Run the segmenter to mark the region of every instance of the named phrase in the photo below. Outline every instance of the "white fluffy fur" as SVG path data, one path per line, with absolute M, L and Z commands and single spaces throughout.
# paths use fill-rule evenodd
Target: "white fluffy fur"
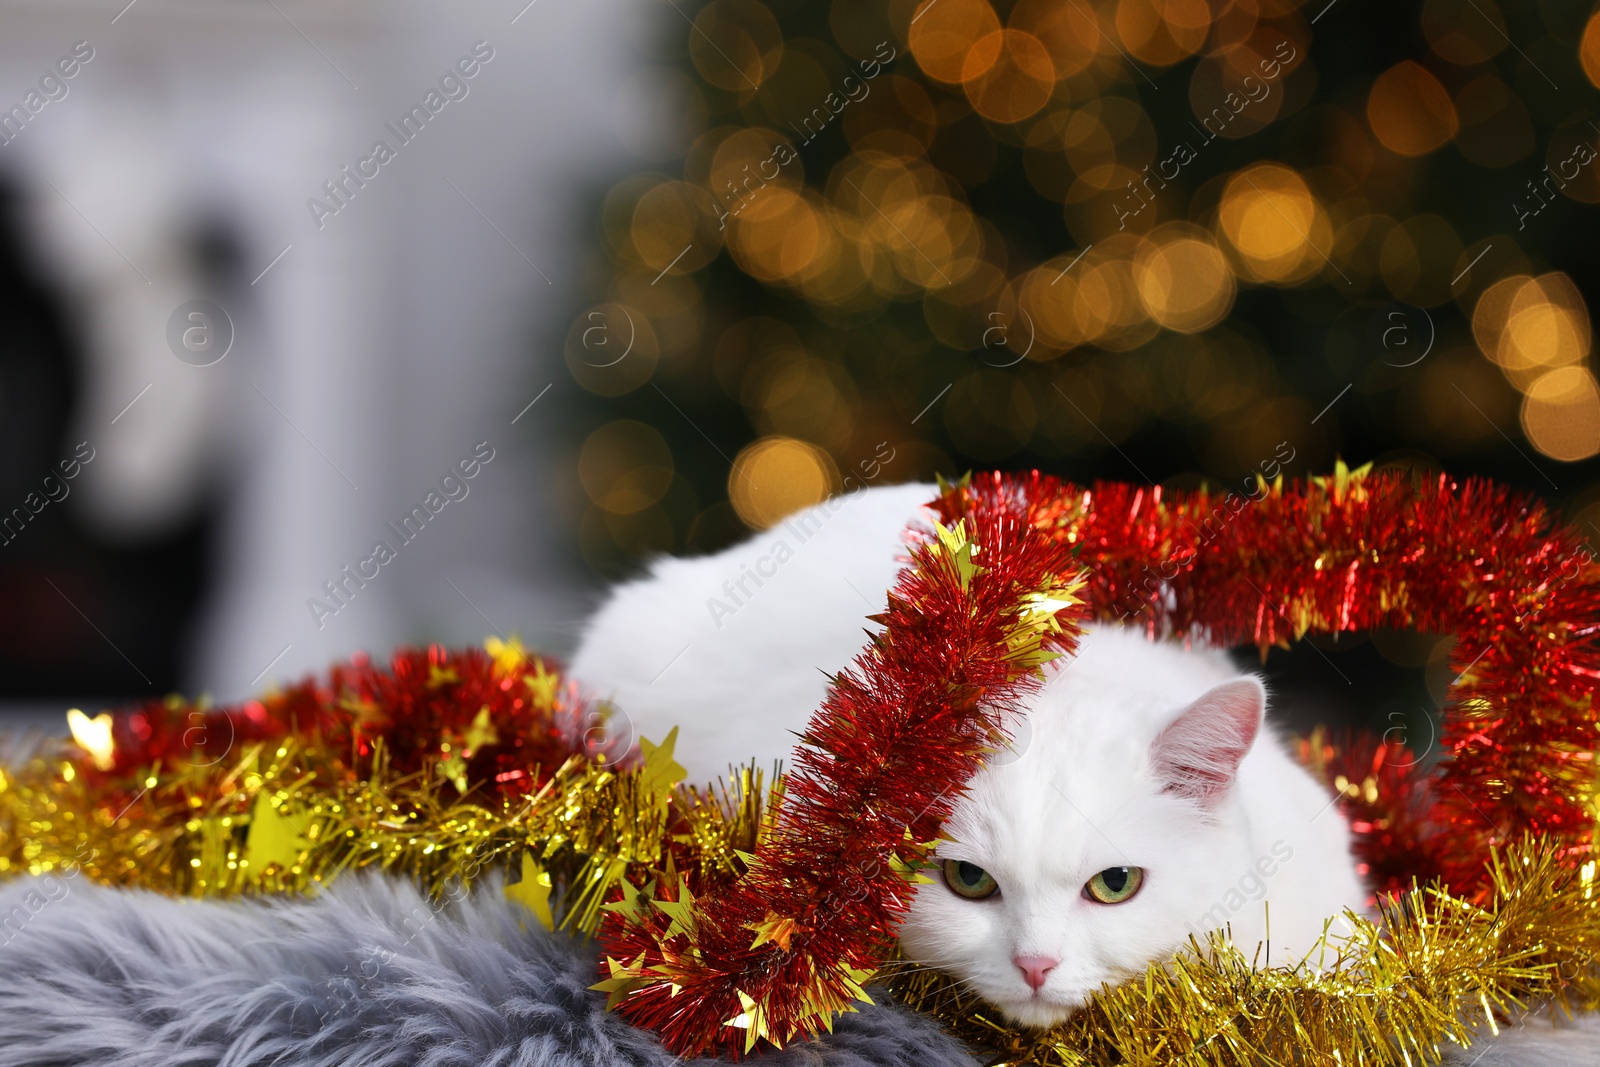
M 825 502 L 718 554 L 691 559 L 659 558 L 645 578 L 617 587 L 589 622 L 570 666 L 575 677 L 615 703 L 621 720 L 641 736 L 658 741 L 674 726 L 680 727 L 677 755 L 695 781 L 710 782 L 756 757 L 765 763 L 786 757 L 809 718 L 825 698 L 829 675 L 847 666 L 866 643 L 867 615 L 879 612 L 905 557 L 902 529 L 936 493 L 930 486 L 907 485 L 864 491 Z
M 1097 626 L 1072 660 L 1054 664 L 1014 730 L 1016 750 L 992 761 L 974 780 L 945 826 L 940 856 L 976 864 L 995 876 L 1000 893 L 974 902 L 939 884 L 922 886 L 899 934 L 910 958 L 953 973 L 1021 1024 L 1046 1025 L 1064 1018 L 1102 985 L 1137 973 L 1209 930 L 1229 927 L 1237 945 L 1267 964 L 1294 963 L 1313 948 L 1327 921 L 1366 901 L 1349 854 L 1349 832 L 1330 799 L 1261 724 L 1266 694 L 1257 681 L 1236 671 L 1223 652 L 1150 641 L 1133 631 Z M 825 695 L 828 674 L 846 666 L 864 645 L 865 616 L 880 611 L 905 554 L 901 535 L 936 491 L 927 485 L 870 490 L 823 504 L 720 554 L 695 559 L 658 561 L 646 578 L 617 588 L 591 622 L 571 667 L 578 680 L 616 702 L 638 734 L 655 739 L 680 726 L 679 757 L 696 780 L 712 780 L 734 763 L 782 758 Z M 1085 881 L 1107 867 L 1143 868 L 1144 887 L 1125 903 L 1105 906 L 1084 896 Z M 1036 992 L 1025 979 L 1018 956 L 1058 960 Z
M 940 855 L 977 864 L 996 878 L 1001 892 L 989 900 L 969 901 L 938 885 L 923 887 L 900 932 L 907 955 L 958 975 L 1019 1023 L 1045 1026 L 1061 1019 L 1106 983 L 1130 976 L 1179 949 L 1189 936 L 1227 925 L 1247 956 L 1261 945 L 1261 963 L 1295 963 L 1315 946 L 1326 920 L 1363 904 L 1365 895 L 1349 858 L 1348 829 L 1323 790 L 1294 763 L 1271 734 L 1257 734 L 1262 692 L 1253 680 L 1241 686 L 1225 656 L 1154 643 L 1131 631 L 1097 628 L 1029 703 L 1029 744 L 1017 760 L 981 771 L 945 826 Z M 1211 740 L 1188 739 L 1192 756 L 1233 745 L 1226 695 L 1255 692 L 1249 747 L 1230 787 L 1206 800 L 1161 766 L 1158 738 L 1191 705 L 1197 731 L 1213 730 Z M 1131 900 L 1115 906 L 1085 898 L 1082 887 L 1097 871 L 1120 866 L 1143 868 L 1145 884 Z M 1030 989 L 1013 957 L 1045 957 L 1061 961 L 1037 992 Z

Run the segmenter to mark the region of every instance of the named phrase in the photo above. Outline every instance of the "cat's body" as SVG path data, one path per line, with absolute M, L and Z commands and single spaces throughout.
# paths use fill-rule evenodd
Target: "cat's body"
M 1261 726 L 1265 695 L 1258 681 L 1238 673 L 1223 653 L 1154 642 L 1129 629 L 1094 627 L 1073 658 L 1046 667 L 1046 685 L 1028 698 L 1026 720 L 1012 724 L 1016 751 L 996 758 L 972 781 L 943 830 L 944 879 L 922 886 L 898 934 L 909 958 L 955 974 L 1021 1024 L 1047 1025 L 1061 1020 L 1103 984 L 1131 976 L 1211 929 L 1230 927 L 1236 944 L 1263 963 L 1295 963 L 1313 948 L 1327 921 L 1366 902 L 1349 854 L 1349 832 L 1331 799 Z M 618 588 L 591 622 L 571 668 L 597 695 L 613 697 L 639 735 L 657 739 L 679 726 L 678 758 L 700 782 L 725 774 L 729 765 L 784 757 L 825 694 L 828 674 L 847 666 L 865 644 L 865 616 L 879 610 L 905 555 L 903 532 L 936 493 L 931 486 L 900 486 L 833 500 L 715 556 L 657 562 L 648 578 Z
M 788 758 L 798 733 L 826 696 L 829 675 L 849 665 L 866 644 L 867 616 L 879 612 L 907 554 L 903 531 L 937 492 L 932 486 L 908 485 L 860 492 L 821 504 L 711 556 L 655 560 L 647 577 L 617 587 L 588 623 L 570 666 L 574 676 L 600 696 L 611 698 L 639 736 L 659 741 L 672 726 L 680 727 L 676 756 L 694 782 L 709 782 L 727 774 L 729 766 Z

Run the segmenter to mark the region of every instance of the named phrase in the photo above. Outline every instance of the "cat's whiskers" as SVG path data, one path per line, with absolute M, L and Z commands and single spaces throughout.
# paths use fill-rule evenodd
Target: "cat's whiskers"
M 943 971 L 948 974 L 948 969 L 937 965 L 920 965 L 912 967 L 886 967 L 882 969 L 883 976 L 887 978 L 896 978 L 931 971 Z
M 975 979 L 962 977 L 953 975 L 946 975 L 959 987 L 965 987 L 972 993 L 982 999 L 987 999 L 980 988 L 979 988 Z
M 976 979 L 959 976 L 952 965 L 922 964 L 901 968 L 885 968 L 883 976 L 888 979 L 895 979 L 928 972 L 937 972 L 959 987 L 964 987 L 980 999 L 988 999 L 978 984 Z
M 920 971 L 936 971 L 941 973 L 958 987 L 965 987 L 974 995 L 982 999 L 987 999 L 983 991 L 978 985 L 976 979 L 960 976 L 947 969 L 934 966 L 926 966 L 915 970 Z M 917 973 L 915 972 L 902 972 L 906 973 Z

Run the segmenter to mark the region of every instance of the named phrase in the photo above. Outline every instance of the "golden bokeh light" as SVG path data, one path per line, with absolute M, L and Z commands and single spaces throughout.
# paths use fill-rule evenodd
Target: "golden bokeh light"
M 772 435 L 804 438 L 839 453 L 848 445 L 855 427 L 856 391 L 848 372 L 831 362 L 789 351 L 763 361 L 746 375 L 742 392 L 758 429 Z
M 1600 452 L 1600 389 L 1592 373 L 1585 367 L 1564 367 L 1542 374 L 1526 391 L 1521 416 L 1523 428 L 1530 442 L 1543 454 L 1553 459 L 1570 462 L 1586 459 Z
M 1206 0 L 1117 0 L 1115 20 L 1117 33 L 1126 49 L 1137 59 L 1156 66 L 1170 66 L 1198 52 L 1205 43 L 1211 24 L 1211 12 Z
M 825 231 L 822 251 L 813 262 L 813 269 L 799 277 L 795 284 L 796 291 L 813 306 L 834 309 L 841 313 L 854 313 L 881 306 L 881 297 L 869 285 L 860 257 L 855 254 L 839 226 L 840 220 L 836 213 L 829 213 L 830 227 Z
M 989 120 L 1002 123 L 1016 123 L 1038 112 L 1050 98 L 1056 81 L 1054 66 L 1043 43 L 1031 34 L 1017 30 L 1007 29 L 990 34 L 976 43 L 968 53 L 963 70 L 963 83 L 966 94 L 974 109 Z
M 1066 4 L 1056 0 L 1021 0 L 1011 11 L 1009 22 L 1012 28 L 1031 34 L 1042 42 L 1057 74 L 1063 76 L 1075 75 L 1089 65 L 1106 45 L 1097 18 L 1092 7 L 1075 3 Z
M 983 250 L 982 232 L 968 207 L 948 194 L 949 185 L 937 170 L 922 160 L 898 158 L 867 150 L 845 158 L 830 175 L 830 196 L 838 211 L 841 233 L 855 245 L 861 269 L 869 284 L 888 297 L 954 285 L 974 268 Z
M 604 512 L 606 532 L 613 542 L 632 560 L 671 551 L 674 543 L 673 523 L 666 507 L 656 504 L 637 512 L 624 514 Z
M 1252 38 L 1259 35 L 1262 29 L 1261 19 L 1273 17 L 1270 5 L 1254 3 L 1231 3 L 1217 6 L 1218 10 L 1214 10 L 1210 39 L 1206 50 L 1208 54 L 1228 54 L 1249 43 Z M 1277 27 L 1269 27 L 1275 32 Z
M 738 212 L 772 183 L 796 189 L 804 182 L 803 161 L 788 136 L 763 127 L 754 127 L 728 133 L 716 141 L 704 180 L 725 211 Z
M 1079 181 L 1092 187 L 1086 195 L 1091 196 L 1111 186 L 1109 177 L 1102 177 L 1116 162 L 1119 141 L 1102 118 L 1103 108 L 1092 104 L 1070 112 L 1060 125 L 1059 142 L 1055 147 L 1062 153 L 1070 175 L 1076 175 Z
M 1222 195 L 1219 217 L 1224 236 L 1238 255 L 1246 274 L 1253 279 L 1287 285 L 1313 275 L 1323 264 L 1321 249 L 1331 246 L 1331 231 L 1326 216 L 1300 175 L 1288 167 L 1275 163 L 1257 164 L 1229 178 Z
M 1063 351 L 1083 343 L 1087 339 L 1078 322 L 1076 312 L 1078 277 L 1067 269 L 1074 257 L 1064 256 L 1049 261 L 1014 282 L 1015 304 L 1029 308 L 1032 322 L 1039 338 L 1047 349 Z
M 829 455 L 814 445 L 790 437 L 768 436 L 749 444 L 735 457 L 727 484 L 729 498 L 740 519 L 754 529 L 766 529 L 794 512 L 822 501 L 838 488 L 838 472 Z
M 829 186 L 832 201 L 842 210 L 863 217 L 888 207 L 935 193 L 943 193 L 948 184 L 924 161 L 869 150 L 853 154 L 841 162 L 830 176 Z
M 790 324 L 769 316 L 752 316 L 734 322 L 721 332 L 712 354 L 712 371 L 724 394 L 737 401 L 743 402 L 745 377 L 765 360 L 777 356 L 801 356 L 805 352 L 797 333 Z
M 1588 356 L 1591 345 L 1590 321 L 1585 302 L 1570 278 L 1559 271 L 1533 278 L 1522 274 L 1501 280 L 1483 292 L 1473 313 L 1473 331 L 1481 351 L 1499 366 L 1518 389 L 1527 389 L 1534 381 L 1542 379 L 1549 370 L 1581 362 Z
M 774 186 L 765 190 L 738 216 L 729 222 L 728 247 L 740 267 L 753 276 L 767 281 L 791 283 L 813 266 L 830 236 L 828 221 L 806 196 L 787 188 Z
M 1072 169 L 1080 175 L 1090 197 L 1109 189 L 1122 190 L 1140 166 L 1153 162 L 1157 143 L 1154 128 L 1147 113 L 1136 102 L 1120 97 L 1102 97 L 1072 112 L 1063 129 L 1061 146 Z
M 641 511 L 658 502 L 667 492 L 673 477 L 673 460 L 669 446 L 660 433 L 649 425 L 633 420 L 616 420 L 601 427 L 589 435 L 580 452 L 578 466 L 579 479 L 589 498 L 605 512 L 625 515 Z
M 1584 28 L 1579 47 L 1579 57 L 1585 74 L 1593 86 L 1600 88 L 1600 9 L 1590 16 Z
M 833 121 L 841 104 L 839 56 L 836 49 L 813 38 L 792 36 L 785 41 L 782 62 L 760 87 L 760 91 L 750 103 L 746 115 L 750 119 L 760 118 L 771 124 L 793 131 L 794 137 L 804 140 Z M 836 95 L 831 107 L 827 98 L 831 92 Z
M 564 347 L 567 365 L 574 378 L 582 387 L 600 396 L 618 396 L 630 391 L 650 380 L 658 364 L 658 344 L 650 317 L 641 310 L 619 303 L 607 303 L 592 307 L 575 317 L 570 326 Z
M 1543 171 L 1535 176 L 1539 197 L 1547 201 L 1557 195 L 1584 204 L 1600 204 L 1600 165 L 1594 161 L 1600 156 L 1600 138 L 1589 117 L 1580 113 L 1561 122 L 1548 136 Z M 1529 194 L 1528 186 L 1524 184 L 1519 196 L 1519 213 L 1538 203 Z
M 1080 275 L 1074 293 L 1073 312 L 1078 329 L 1087 340 L 1106 348 L 1125 350 L 1154 334 L 1154 326 L 1142 300 L 1134 263 L 1139 252 L 1146 244 L 1143 239 L 1128 234 L 1102 243 L 1073 270 Z
M 963 468 L 1079 457 L 1093 473 L 1126 476 L 1108 442 L 1136 441 L 1135 455 L 1188 455 L 1175 469 L 1248 470 L 1292 437 L 1300 474 L 1331 461 L 1337 448 L 1487 463 L 1518 419 L 1540 454 L 1564 460 L 1599 455 L 1589 312 L 1571 277 L 1550 271 L 1552 259 L 1581 279 L 1581 205 L 1600 201 L 1589 116 L 1548 83 L 1574 80 L 1573 62 L 1600 87 L 1600 12 L 1556 14 L 1553 0 L 1516 12 L 1500 0 L 1421 0 L 1409 10 L 1365 13 L 1390 47 L 1345 56 L 1332 22 L 1299 0 L 833 0 L 811 7 L 758 0 L 702 0 L 677 16 L 677 70 L 693 91 L 689 116 L 669 129 L 683 161 L 614 182 L 599 212 L 607 274 L 567 332 L 565 361 L 585 391 L 612 398 L 670 381 L 688 422 L 665 418 L 655 439 L 623 420 L 592 434 L 581 455 L 583 534 L 600 559 L 658 546 L 710 548 L 824 498 L 886 436 Z M 1437 325 L 1430 357 L 1403 368 L 1375 353 L 1363 328 L 1391 300 L 1429 311 Z M 732 471 L 708 468 L 697 427 L 742 445 Z M 1353 393 L 1329 411 L 1330 382 Z M 629 400 L 588 425 L 639 409 Z M 1471 342 L 1447 305 L 1471 319 Z
M 881 76 L 866 97 L 851 104 L 843 114 L 844 129 L 855 150 L 877 150 L 887 155 L 912 156 L 925 152 L 933 143 L 935 131 L 939 128 L 939 113 L 924 87 L 913 79 L 887 73 Z
M 1421 26 L 1432 50 L 1443 59 L 1460 66 L 1470 66 L 1487 62 L 1507 46 L 1510 40 L 1505 23 L 1493 0 L 1475 0 L 1467 5 L 1455 0 L 1426 0 L 1421 15 Z
M 930 289 L 955 284 L 970 271 L 982 249 L 981 230 L 965 205 L 948 197 L 931 196 L 904 203 L 895 211 L 879 213 L 875 222 L 870 221 L 866 231 L 879 246 L 893 252 L 896 271 L 917 289 Z
M 1192 70 L 1188 91 L 1191 108 L 1208 135 L 1234 139 L 1247 138 L 1271 124 L 1278 116 L 1286 97 L 1281 81 L 1283 64 L 1268 50 L 1264 55 L 1248 45 L 1240 45 L 1222 53 L 1206 56 Z M 1264 69 L 1278 69 L 1279 78 L 1265 78 Z
M 776 20 L 766 6 L 753 0 L 711 0 L 693 18 L 693 32 L 688 39 L 690 57 L 699 74 L 714 87 L 735 93 L 752 94 L 778 67 L 783 55 L 783 38 Z
M 1182 224 L 1174 224 L 1158 229 L 1140 249 L 1135 261 L 1134 274 L 1139 295 L 1147 312 L 1156 323 L 1170 330 L 1189 333 L 1206 329 L 1221 321 L 1232 307 L 1235 291 L 1235 279 L 1224 255 L 1204 231 Z
M 718 221 L 720 213 L 714 199 L 703 187 L 680 181 L 665 181 L 646 191 L 636 203 L 631 224 L 631 238 L 634 249 L 646 267 L 655 271 L 670 270 L 680 275 L 702 268 L 721 250 L 722 227 Z
M 1449 93 L 1431 72 L 1413 61 L 1405 60 L 1388 69 L 1374 81 L 1368 97 L 1366 110 L 1369 125 L 1379 141 L 1392 151 L 1404 156 L 1421 156 L 1438 149 L 1454 137 L 1459 127 L 1459 120 Z
M 705 319 L 705 308 L 695 277 L 668 272 L 654 277 L 639 271 L 617 278 L 616 291 L 618 302 L 644 312 L 649 318 L 649 326 L 659 348 L 660 361 L 669 374 L 680 373 L 685 363 L 693 359 L 699 348 Z
M 831 0 L 828 12 L 828 23 L 834 39 L 845 54 L 859 59 L 872 55 L 880 42 L 896 37 L 895 21 L 910 16 L 909 8 L 915 6 L 917 0 L 897 0 L 896 4 L 862 4 L 852 0 Z
M 1506 365 L 1524 364 L 1529 365 L 1559 366 L 1584 360 L 1590 352 L 1591 328 L 1585 301 L 1571 278 L 1563 272 L 1551 272 L 1537 277 L 1521 288 L 1511 302 L 1501 360 Z
M 1000 30 L 1001 23 L 993 8 L 984 0 L 925 0 L 918 8 L 909 25 L 908 45 L 919 66 L 930 78 L 953 85 L 981 73 L 982 69 L 968 70 L 967 58 L 975 43 Z M 990 55 L 990 63 L 999 58 L 997 48 Z
M 1472 327 L 1476 343 L 1480 351 L 1491 360 L 1498 362 L 1500 341 L 1509 313 L 1512 301 L 1523 285 L 1532 280 L 1527 274 L 1516 274 L 1498 280 L 1482 292 L 1472 310 Z

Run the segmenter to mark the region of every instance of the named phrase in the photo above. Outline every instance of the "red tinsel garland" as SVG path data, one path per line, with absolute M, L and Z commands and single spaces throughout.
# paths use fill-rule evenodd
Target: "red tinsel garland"
M 513 797 L 535 791 L 549 774 L 575 754 L 621 760 L 628 752 L 605 731 L 603 709 L 587 702 L 553 662 L 524 653 L 518 646 L 490 640 L 495 655 L 476 648 L 453 650 L 440 646 L 396 651 L 385 669 L 361 654 L 331 668 L 325 680 L 309 678 L 240 705 L 208 706 L 173 697 L 119 710 L 111 716 L 112 748 L 105 764 L 85 763 L 82 772 L 91 779 L 132 792 L 134 783 L 165 770 L 216 763 L 249 743 L 291 738 L 320 740 L 331 752 L 348 752 L 352 766 L 370 755 L 381 739 L 390 768 L 400 776 L 439 766 L 472 788 Z
M 1378 888 L 1398 888 L 1413 876 L 1441 878 L 1460 894 L 1483 889 L 1488 849 L 1536 831 L 1584 851 L 1592 838 L 1595 713 L 1589 697 L 1600 675 L 1600 567 L 1578 537 L 1535 499 L 1482 480 L 1438 477 L 1416 486 L 1403 472 L 1380 475 L 1321 478 L 1275 490 L 1263 484 L 1253 499 L 1108 484 L 1085 490 L 1042 480 L 1031 490 L 1058 497 L 1085 516 L 1075 534 L 1092 577 L 1086 594 L 1097 617 L 1145 625 L 1155 632 L 1202 631 L 1217 645 L 1283 646 L 1306 635 L 1391 628 L 1456 635 L 1450 663 L 1457 676 L 1439 740 L 1446 757 L 1432 782 L 1412 759 L 1375 760 L 1351 751 L 1334 768 L 1356 783 L 1377 773 L 1385 778 L 1385 810 L 1371 810 L 1354 796 L 1359 848 L 1373 869 L 1393 868 L 1395 855 L 1406 855 L 1405 875 Z M 981 491 L 943 499 L 946 514 L 984 505 Z
M 952 536 L 945 531 L 917 550 L 877 620 L 884 630 L 835 684 L 795 755 L 781 821 L 740 881 L 708 887 L 697 901 L 686 883 L 667 887 L 653 906 L 634 898 L 609 916 L 601 935 L 611 961 L 611 980 L 602 984 L 631 1020 L 660 1031 L 667 1046 L 681 1055 L 749 1049 L 758 1038 L 780 1042 L 830 1026 L 832 1016 L 863 996 L 860 986 L 892 947 L 894 926 L 907 907 L 929 844 L 989 747 L 1002 740 L 1001 718 L 1038 679 L 1037 665 L 1075 642 L 1073 619 L 1083 614 L 1065 578 L 1073 569 L 1071 546 L 1046 530 L 1054 503 L 1038 494 L 1000 492 L 967 517 L 967 527 Z
M 1215 644 L 1285 645 L 1306 635 L 1388 627 L 1454 634 L 1457 679 L 1441 739 L 1448 756 L 1430 781 L 1416 765 L 1369 748 L 1328 769 L 1354 783 L 1383 778 L 1383 788 L 1346 790 L 1360 854 L 1385 890 L 1416 876 L 1442 878 L 1457 894 L 1485 891 L 1489 849 L 1535 831 L 1579 854 L 1587 854 L 1593 827 L 1594 684 L 1600 677 L 1600 565 L 1538 502 L 1487 482 L 1439 477 L 1416 486 L 1407 474 L 1347 472 L 1331 477 L 1222 495 L 1108 483 L 1085 489 L 1039 475 L 986 475 L 949 491 L 934 505 L 947 523 L 966 522 L 972 546 L 941 539 L 923 546 L 899 581 L 875 643 L 839 678 L 796 753 L 790 805 L 742 879 L 730 884 L 657 886 L 655 901 L 631 891 L 603 925 L 613 1003 L 681 1055 L 742 1048 L 814 1033 L 850 1002 L 891 946 L 893 926 L 911 897 L 911 875 L 1001 720 L 1034 682 L 1007 654 L 1023 597 L 1086 567 L 1091 613 L 1166 633 L 1199 633 Z M 1070 652 L 1070 634 L 1043 639 Z

